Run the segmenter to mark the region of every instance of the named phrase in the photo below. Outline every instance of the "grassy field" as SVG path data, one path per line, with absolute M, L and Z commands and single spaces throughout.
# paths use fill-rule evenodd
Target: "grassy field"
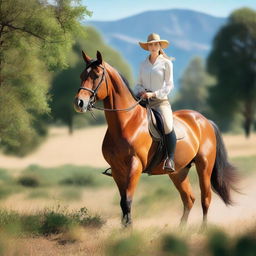
M 232 207 L 226 207 L 214 193 L 209 213 L 209 229 L 203 233 L 198 233 L 202 217 L 202 212 L 200 202 L 200 192 L 195 167 L 191 168 L 189 175 L 196 198 L 196 202 L 189 219 L 188 227 L 183 230 L 178 229 L 179 221 L 183 208 L 179 195 L 167 175 L 153 176 L 142 175 L 133 203 L 133 230 L 125 230 L 121 227 L 120 220 L 119 194 L 112 178 L 101 174 L 105 168 L 101 164 L 96 168 L 97 158 L 92 166 L 84 165 L 66 164 L 54 166 L 38 165 L 33 162 L 18 169 L 15 163 L 13 166 L 4 164 L 0 170 L 0 255 L 164 255 L 242 255 L 254 255 L 255 250 L 256 218 L 256 207 L 254 203 L 256 195 L 256 156 L 251 146 L 253 142 L 248 142 L 239 136 L 236 141 L 232 141 L 230 137 L 225 137 L 232 163 L 236 165 L 242 178 L 240 185 L 242 194 L 234 194 L 236 205 Z M 248 154 L 238 155 L 239 147 L 246 149 L 245 142 L 248 146 Z M 236 138 L 232 134 L 232 139 Z
M 49 168 L 32 165 L 22 170 L 0 169 L 0 180 L 1 184 L 0 197 L 1 210 L 0 215 L 0 250 L 5 255 L 28 255 L 32 250 L 32 255 L 136 255 L 128 252 L 133 252 L 137 255 L 195 255 L 207 251 L 215 251 L 214 246 L 221 247 L 215 250 L 226 250 L 226 255 L 240 255 L 235 252 L 241 243 L 248 243 L 254 246 L 254 237 L 256 225 L 255 213 L 248 219 L 244 214 L 243 219 L 236 219 L 236 226 L 231 229 L 229 227 L 230 223 L 223 225 L 227 216 L 223 213 L 225 219 L 220 222 L 213 220 L 208 231 L 202 234 L 198 234 L 201 218 L 199 199 L 191 223 L 186 230 L 177 230 L 178 223 L 182 208 L 181 200 L 178 193 L 167 176 L 142 176 L 135 198 L 133 206 L 134 228 L 133 232 L 122 230 L 120 223 L 120 213 L 118 192 L 112 178 L 102 175 L 101 168 L 67 165 L 53 168 Z M 237 157 L 230 159 L 238 168 L 246 184 L 253 178 L 255 180 L 254 172 L 256 164 L 256 157 Z M 200 199 L 200 194 L 196 172 L 193 167 L 189 175 L 196 197 Z M 229 245 L 228 250 L 221 242 L 223 238 Z M 217 209 L 221 203 L 225 207 L 215 195 L 213 201 L 218 202 Z M 15 240 L 16 248 L 11 246 Z M 216 215 L 213 208 L 209 211 Z M 238 231 L 237 225 L 242 225 Z M 51 249 L 50 254 L 48 250 L 49 245 Z M 222 237 L 220 242 L 218 237 Z

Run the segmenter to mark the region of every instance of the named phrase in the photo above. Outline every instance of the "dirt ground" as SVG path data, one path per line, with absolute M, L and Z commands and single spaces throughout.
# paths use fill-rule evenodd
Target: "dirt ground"
M 32 164 L 48 167 L 58 166 L 67 164 L 80 165 L 86 165 L 98 167 L 109 167 L 102 155 L 101 148 L 102 143 L 107 127 L 105 126 L 100 126 L 75 131 L 73 135 L 69 135 L 66 128 L 52 128 L 50 131 L 49 136 L 43 144 L 33 153 L 26 157 L 22 158 L 7 156 L 0 154 L 0 167 L 7 168 L 24 168 Z M 256 155 L 256 134 L 252 134 L 250 138 L 246 139 L 243 135 L 224 135 L 224 140 L 228 150 L 229 157 L 248 156 Z
M 68 202 L 68 208 L 73 209 L 78 209 L 86 205 L 93 213 L 97 213 L 104 217 L 107 221 L 103 228 L 97 231 L 86 230 L 79 232 L 79 242 L 64 244 L 59 244 L 62 240 L 54 237 L 46 239 L 44 238 L 36 238 L 16 241 L 17 246 L 24 249 L 24 256 L 28 251 L 32 255 L 102 255 L 106 241 L 112 232 L 121 232 L 120 217 L 119 198 L 118 191 L 114 182 L 112 187 L 93 189 L 95 188 L 87 189 L 83 193 L 82 200 L 75 202 Z M 57 166 L 68 164 L 79 165 L 86 165 L 98 167 L 108 167 L 108 165 L 102 157 L 101 148 L 102 141 L 106 130 L 106 126 L 101 126 L 76 131 L 72 136 L 68 135 L 67 129 L 61 128 L 51 128 L 50 135 L 37 151 L 25 158 L 20 158 L 0 155 L 0 167 L 17 169 L 24 168 L 32 164 L 48 167 Z M 244 232 L 256 223 L 256 206 L 255 202 L 256 194 L 256 165 L 255 172 L 243 177 L 240 186 L 242 190 L 242 194 L 234 194 L 236 205 L 227 207 L 214 192 L 209 212 L 208 219 L 210 224 L 222 228 L 232 235 Z M 139 200 L 142 193 L 146 193 L 139 184 L 133 203 L 133 224 L 134 228 L 146 234 L 147 238 L 154 239 L 158 237 L 164 232 L 171 232 L 177 230 L 183 208 L 181 200 L 173 202 L 170 195 L 170 203 L 149 204 L 143 212 Z M 256 156 L 256 134 L 253 134 L 248 140 L 242 135 L 224 135 L 224 139 L 230 157 L 251 156 Z M 52 200 L 51 202 L 42 199 L 28 200 L 24 194 L 16 194 L 1 202 L 1 207 L 22 212 L 38 210 L 51 205 L 56 205 L 56 201 Z M 191 212 L 189 219 L 189 227 L 199 227 L 202 219 L 202 212 L 200 200 L 200 193 L 198 185 L 194 185 L 193 188 L 196 198 L 195 204 Z M 10 251 L 10 255 L 17 255 Z M 173 186 L 171 182 L 169 186 Z M 196 235 L 195 239 L 199 239 Z M 148 177 L 151 179 L 155 177 Z

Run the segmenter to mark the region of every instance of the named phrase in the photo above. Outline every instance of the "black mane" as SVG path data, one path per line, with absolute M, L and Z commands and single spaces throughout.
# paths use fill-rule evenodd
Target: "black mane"
M 131 88 L 127 79 L 118 71 L 118 73 L 122 79 L 124 83 L 135 100 L 137 101 L 138 99 Z

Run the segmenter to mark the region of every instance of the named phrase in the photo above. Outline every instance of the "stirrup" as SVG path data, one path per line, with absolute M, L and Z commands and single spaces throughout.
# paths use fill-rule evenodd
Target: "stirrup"
M 171 172 L 171 173 L 175 172 L 175 164 L 173 159 L 169 158 L 167 158 L 164 163 L 163 169 L 166 171 Z
M 111 167 L 107 169 L 103 172 L 102 173 L 102 174 L 112 177 L 112 172 L 111 171 L 109 172 L 107 171 L 111 170 Z

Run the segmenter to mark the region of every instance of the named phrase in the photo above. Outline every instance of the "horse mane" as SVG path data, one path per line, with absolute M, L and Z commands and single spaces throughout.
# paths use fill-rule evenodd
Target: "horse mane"
M 111 67 L 109 68 L 114 70 L 113 71 L 117 73 L 120 76 L 121 80 L 128 90 L 135 101 L 138 101 L 139 99 L 134 93 L 131 87 L 130 86 L 128 81 L 123 74 L 122 74 L 115 68 L 111 65 L 109 63 L 105 62 L 105 65 L 106 63 L 108 67 Z
M 122 79 L 124 83 L 128 89 L 135 101 L 136 100 L 137 102 L 138 99 L 131 88 L 127 79 L 118 71 L 117 71 L 120 76 Z

